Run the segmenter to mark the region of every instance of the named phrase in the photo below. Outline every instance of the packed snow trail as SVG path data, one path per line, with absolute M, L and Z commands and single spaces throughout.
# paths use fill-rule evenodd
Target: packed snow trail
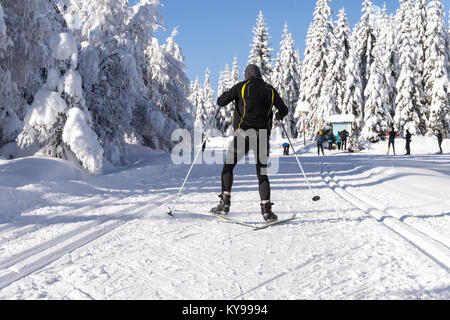
M 294 157 L 282 157 L 279 174 L 270 175 L 275 213 L 281 218 L 297 214 L 298 220 L 259 232 L 237 225 L 223 223 L 214 218 L 189 214 L 179 214 L 172 218 L 166 214 L 189 167 L 171 165 L 170 155 L 158 154 L 136 161 L 136 166 L 107 175 L 80 181 L 37 182 L 3 189 L 19 191 L 24 202 L 12 217 L 6 219 L 0 226 L 0 299 L 450 299 L 450 274 L 442 258 L 449 253 L 447 238 L 450 233 L 450 212 L 446 192 L 450 187 L 450 168 L 447 156 L 425 155 L 411 158 L 333 153 L 329 156 L 317 158 L 304 147 L 300 152 L 302 164 L 313 189 L 322 198 L 320 202 L 312 202 L 310 193 Z M 180 199 L 184 210 L 207 210 L 218 203 L 221 165 L 196 165 Z M 241 164 L 236 167 L 232 201 L 232 218 L 263 226 L 254 164 Z M 419 246 L 410 239 L 386 226 L 376 213 L 393 217 L 429 238 L 427 243 L 438 244 L 442 252 Z M 344 191 L 349 199 L 341 197 Z

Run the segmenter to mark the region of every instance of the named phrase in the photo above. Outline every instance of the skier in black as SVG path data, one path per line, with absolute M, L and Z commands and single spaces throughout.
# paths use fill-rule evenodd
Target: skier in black
M 406 155 L 410 155 L 411 153 L 410 145 L 411 143 L 412 136 L 410 132 L 408 131 L 410 130 L 406 130 L 406 134 L 405 138 L 406 142 L 406 153 L 407 151 Z
M 347 130 L 345 129 L 342 131 L 341 131 L 340 135 L 342 143 L 342 150 L 346 151 L 347 149 L 347 140 L 349 136 L 349 134 Z
M 441 132 L 442 131 L 438 131 L 436 136 L 437 136 L 439 148 L 440 150 L 440 154 L 443 154 L 442 145 L 443 140 L 443 136 Z
M 387 133 L 387 136 L 389 136 L 388 152 L 387 153 L 389 156 L 391 146 L 392 146 L 394 154 L 395 155 L 396 155 L 395 148 L 395 140 L 398 135 L 399 137 L 399 135 L 395 130 L 393 127 L 390 132 Z
M 261 212 L 266 222 L 278 221 L 278 217 L 272 212 L 273 203 L 271 201 L 270 183 L 267 174 L 267 170 L 269 155 L 269 142 L 274 114 L 272 110 L 273 106 L 278 110 L 275 114 L 275 118 L 281 122 L 288 113 L 288 109 L 276 90 L 270 85 L 263 81 L 260 69 L 256 65 L 250 64 L 245 71 L 245 81 L 239 83 L 229 90 L 223 93 L 218 99 L 217 104 L 223 107 L 234 101 L 235 107 L 233 121 L 235 133 L 233 142 L 228 150 L 222 173 L 222 194 L 218 197 L 222 198 L 219 205 L 211 210 L 212 214 L 225 215 L 229 214 L 231 203 L 231 193 L 233 181 L 233 171 L 236 165 L 250 150 L 254 150 L 261 202 Z

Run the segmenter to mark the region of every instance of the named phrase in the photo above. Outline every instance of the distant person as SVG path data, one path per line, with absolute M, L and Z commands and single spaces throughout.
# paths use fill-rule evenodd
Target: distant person
M 387 133 L 388 138 L 389 136 L 388 150 L 387 154 L 389 155 L 391 146 L 392 146 L 394 154 L 395 155 L 396 155 L 395 148 L 395 140 L 398 135 L 399 137 L 399 134 L 393 127 L 390 132 Z
M 406 153 L 407 151 L 406 155 L 410 155 L 411 153 L 410 145 L 411 143 L 412 136 L 409 130 L 406 130 L 406 134 L 405 138 L 406 142 Z
M 345 152 L 347 149 L 347 142 L 349 135 L 349 134 L 345 127 L 343 131 L 342 131 L 340 136 L 341 136 L 342 144 L 342 148 Z
M 331 131 L 328 137 L 328 147 L 330 151 L 331 149 L 332 151 L 333 147 L 335 141 L 335 137 Z
M 323 146 L 324 140 L 323 132 L 321 129 L 316 135 L 315 140 L 317 144 L 318 152 L 318 156 L 320 156 L 320 151 L 322 151 L 322 155 L 324 156 L 324 150 Z
M 283 155 L 285 156 L 289 156 L 290 152 L 290 144 L 288 143 L 284 143 L 283 146 Z
M 440 130 L 437 133 L 438 144 L 440 151 L 440 152 L 438 153 L 443 154 L 442 145 L 443 140 L 443 136 Z
M 206 138 L 205 140 L 205 135 L 207 134 L 203 133 L 202 136 L 202 142 L 203 140 L 202 148 L 202 152 L 204 152 L 206 148 L 206 144 L 208 140 Z
M 342 142 L 341 137 L 341 132 L 338 132 L 338 133 L 336 137 L 336 142 L 338 150 L 341 150 L 341 146 Z

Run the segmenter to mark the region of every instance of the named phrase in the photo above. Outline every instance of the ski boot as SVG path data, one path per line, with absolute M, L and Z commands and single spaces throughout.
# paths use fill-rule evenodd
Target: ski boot
M 221 200 L 218 206 L 212 209 L 211 210 L 210 212 L 215 215 L 220 215 L 224 216 L 228 215 L 230 211 L 231 201 L 231 196 L 226 194 L 222 194 L 218 196 Z
M 270 202 L 265 203 L 261 203 L 261 210 L 264 220 L 268 223 L 274 222 L 278 220 L 278 217 L 272 211 L 272 207 L 274 204 L 269 201 Z

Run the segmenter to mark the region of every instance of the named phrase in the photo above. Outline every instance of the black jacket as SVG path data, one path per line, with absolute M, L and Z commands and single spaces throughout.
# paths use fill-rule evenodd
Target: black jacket
M 266 129 L 271 130 L 273 121 L 273 113 L 272 108 L 274 105 L 283 119 L 288 113 L 288 109 L 276 90 L 270 85 L 266 83 L 259 77 L 253 77 L 245 81 L 239 83 L 229 90 L 223 93 L 218 99 L 217 104 L 222 107 L 227 105 L 232 102 L 235 102 L 235 107 L 233 119 L 233 126 L 236 132 L 239 129 L 245 130 L 252 129 Z

